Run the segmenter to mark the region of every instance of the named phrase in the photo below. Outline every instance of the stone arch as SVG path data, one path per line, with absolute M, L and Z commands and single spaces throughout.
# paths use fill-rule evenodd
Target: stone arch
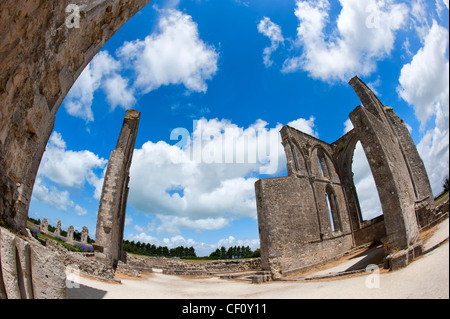
M 43 1 L 23 0 L 20 5 L 15 1 L 3 1 L 2 6 L 2 20 L 0 24 L 0 38 L 4 39 L 0 47 L 0 102 L 2 106 L 0 116 L 0 194 L 0 223 L 17 232 L 24 232 L 28 213 L 29 204 L 38 168 L 47 143 L 54 126 L 56 112 L 75 81 L 94 56 L 111 37 L 118 30 L 135 14 L 152 0 L 101 0 L 95 1 L 77 0 Z M 69 4 L 77 6 L 79 10 L 79 28 L 65 21 L 68 17 L 66 10 Z
M 362 221 L 362 216 L 358 197 L 354 183 L 352 168 L 353 156 L 356 145 L 359 140 L 353 129 L 331 145 L 335 151 L 333 158 L 337 164 L 336 166 L 343 188 L 347 202 L 348 209 L 352 227 L 355 230 L 359 229 Z
M 359 195 L 355 185 L 354 176 L 355 174 L 353 164 L 355 152 L 357 145 L 360 141 L 358 136 L 354 130 L 351 130 L 342 137 L 332 144 L 334 151 L 333 157 L 336 163 L 337 170 L 342 184 L 342 188 L 344 192 L 348 211 L 355 242 L 356 246 L 367 243 L 379 241 L 382 237 L 386 236 L 386 232 L 383 215 L 376 218 L 370 221 L 364 221 L 363 214 L 361 207 Z

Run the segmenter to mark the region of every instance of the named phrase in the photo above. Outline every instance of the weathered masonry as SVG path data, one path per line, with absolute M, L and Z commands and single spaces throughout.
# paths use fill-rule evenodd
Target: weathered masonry
M 340 256 L 354 247 L 375 241 L 383 241 L 389 267 L 395 268 L 407 265 L 408 261 L 421 254 L 421 242 L 417 242 L 420 229 L 436 219 L 434 199 L 424 165 L 407 128 L 391 108 L 383 105 L 374 94 L 357 76 L 349 82 L 364 105 L 355 109 L 350 115 L 354 129 L 333 143 L 329 144 L 288 126 L 283 127 L 280 132 L 287 159 L 288 176 L 284 177 L 258 180 L 255 185 L 263 269 L 271 271 L 274 277 L 315 266 Z M 359 140 L 362 144 L 376 184 L 384 216 L 371 221 L 363 221 L 351 170 L 354 149 Z
M 0 126 L 0 224 L 9 229 L 26 235 L 25 229 L 29 204 L 38 168 L 43 154 L 54 125 L 56 112 L 75 81 L 94 56 L 118 29 L 151 0 L 69 0 L 47 1 L 25 0 L 3 0 L 0 7 L 0 40 Z M 69 16 L 66 10 L 69 5 L 77 5 L 79 10 L 79 28 L 66 23 Z
M 94 249 L 99 252 L 95 255 L 114 267 L 116 267 L 119 260 L 125 261 L 124 254 L 122 248 L 128 193 L 129 173 L 139 124 L 140 112 L 133 110 L 127 110 L 116 147 L 111 153 L 106 172 L 101 196 L 97 220 L 96 233 Z
M 0 7 L 0 107 L 0 235 L 1 254 L 0 298 L 53 298 L 66 296 L 64 266 L 55 262 L 53 254 L 46 249 L 22 244 L 22 239 L 15 234 L 20 233 L 25 238 L 29 238 L 26 229 L 29 203 L 40 162 L 55 122 L 56 112 L 75 81 L 94 56 L 119 28 L 152 0 L 60 0 L 56 1 L 18 0 L 2 0 Z M 69 17 L 67 10 L 69 5 L 76 5 L 79 10 L 79 28 L 66 21 Z M 27 284 L 31 275 L 33 294 L 26 293 L 22 284 Z M 23 276 L 15 276 L 16 269 Z M 8 271 L 12 276 L 3 277 Z M 28 271 L 31 261 L 31 272 Z M 21 270 L 21 266 L 28 267 Z

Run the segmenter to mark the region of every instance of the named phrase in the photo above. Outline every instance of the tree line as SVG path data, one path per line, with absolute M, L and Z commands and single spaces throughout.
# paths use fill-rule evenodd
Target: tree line
M 166 246 L 157 246 L 153 244 L 147 243 L 136 242 L 127 240 L 123 240 L 123 250 L 127 252 L 141 255 L 154 256 L 171 257 L 188 258 L 196 258 L 197 256 L 194 247 L 189 247 L 179 246 L 175 248 L 170 249 Z
M 188 247 L 180 246 L 170 249 L 166 246 L 157 246 L 153 244 L 137 242 L 127 240 L 123 240 L 123 250 L 130 253 L 141 255 L 167 257 L 173 257 L 195 259 L 209 259 L 213 260 L 222 259 L 249 258 L 253 258 L 260 257 L 260 251 L 259 249 L 252 251 L 249 246 L 236 246 L 228 248 L 222 247 L 213 252 L 207 257 L 197 257 L 194 247 Z
M 237 246 L 229 247 L 227 250 L 223 245 L 219 250 L 219 248 L 215 251 L 210 254 L 210 259 L 225 259 L 248 258 L 253 258 L 260 257 L 260 249 L 257 249 L 253 252 L 249 246 Z

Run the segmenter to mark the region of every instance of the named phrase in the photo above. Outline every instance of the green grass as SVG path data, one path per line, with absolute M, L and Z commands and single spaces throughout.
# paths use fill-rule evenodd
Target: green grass
M 46 234 L 40 233 L 37 235 L 39 239 L 45 240 L 50 239 L 55 241 L 59 243 L 64 246 L 67 250 L 72 251 L 78 252 L 82 252 L 81 248 L 77 246 L 71 245 L 67 243 L 63 240 L 59 238 L 48 235 Z

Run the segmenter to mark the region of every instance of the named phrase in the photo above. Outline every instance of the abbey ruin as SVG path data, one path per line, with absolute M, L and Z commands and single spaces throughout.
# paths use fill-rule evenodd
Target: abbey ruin
M 66 95 L 87 65 L 112 35 L 152 0 L 18 0 L 6 0 L 1 2 L 0 17 L 0 298 L 67 298 L 66 267 L 76 263 L 80 270 L 110 279 L 114 276 L 113 267 L 128 267 L 123 264 L 122 240 L 128 189 L 130 163 L 139 121 L 139 112 L 127 111 L 116 149 L 112 151 L 106 175 L 98 214 L 94 257 L 66 251 L 54 241 L 47 240 L 46 247 L 33 238 L 27 226 L 28 211 L 37 171 L 54 126 L 56 114 Z M 281 132 L 288 162 L 288 176 L 261 180 L 255 183 L 262 256 L 260 260 L 232 266 L 225 262 L 191 268 L 180 262 L 152 260 L 168 273 L 213 273 L 216 269 L 263 270 L 258 280 L 268 280 L 267 272 L 274 279 L 289 273 L 326 262 L 361 244 L 379 240 L 385 245 L 388 266 L 394 269 L 405 266 L 421 253 L 421 242 L 417 240 L 420 230 L 440 217 L 435 207 L 426 172 L 408 131 L 392 109 L 383 105 L 361 80 L 354 78 L 350 83 L 363 103 L 349 115 L 355 129 L 330 145 L 289 127 L 284 127 Z M 373 173 L 382 204 L 384 217 L 370 222 L 362 220 L 351 171 L 353 151 L 358 140 L 362 143 Z M 79 21 L 68 21 L 67 7 L 74 4 L 79 10 Z M 131 263 L 150 270 L 154 265 L 133 259 Z M 73 226 L 68 235 L 68 242 L 73 238 Z M 55 231 L 60 232 L 61 224 Z
M 357 76 L 349 82 L 363 104 L 349 114 L 355 128 L 333 143 L 329 144 L 288 126 L 282 127 L 281 136 L 287 159 L 288 177 L 258 180 L 255 185 L 261 245 L 262 268 L 271 272 L 274 277 L 309 268 L 334 259 L 355 247 L 376 241 L 383 241 L 388 267 L 394 269 L 406 266 L 408 262 L 421 255 L 421 242 L 417 240 L 420 229 L 431 223 L 438 218 L 430 185 L 424 165 L 406 126 L 390 107 L 383 105 L 374 94 Z M 362 144 L 376 184 L 384 216 L 372 221 L 363 221 L 351 169 L 354 150 L 358 140 Z

